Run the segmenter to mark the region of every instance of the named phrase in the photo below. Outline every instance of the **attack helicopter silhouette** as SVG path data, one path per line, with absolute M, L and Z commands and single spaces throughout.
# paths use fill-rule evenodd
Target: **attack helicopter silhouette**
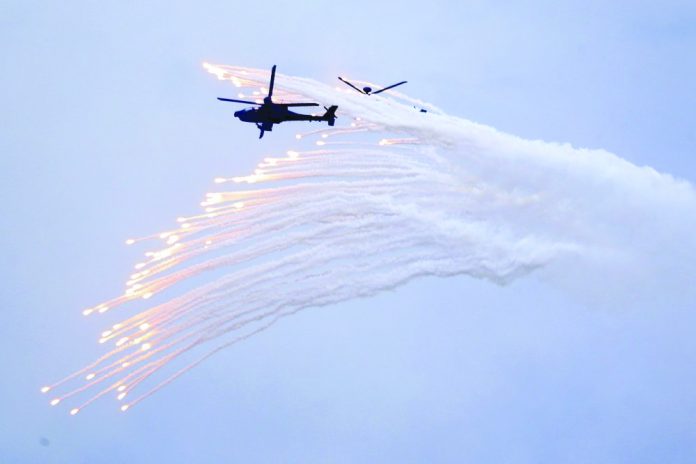
M 263 104 L 252 101 L 233 99 L 218 97 L 220 101 L 250 104 L 258 107 L 244 109 L 235 112 L 234 116 L 244 122 L 254 123 L 260 131 L 259 139 L 263 137 L 266 131 L 272 131 L 273 125 L 288 121 L 327 121 L 329 126 L 334 126 L 338 106 L 334 105 L 328 108 L 324 107 L 326 111 L 323 115 L 318 116 L 296 113 L 289 110 L 290 107 L 304 107 L 321 106 L 317 103 L 276 103 L 272 101 L 272 97 L 275 78 L 276 64 L 272 68 L 268 94 L 263 100 Z

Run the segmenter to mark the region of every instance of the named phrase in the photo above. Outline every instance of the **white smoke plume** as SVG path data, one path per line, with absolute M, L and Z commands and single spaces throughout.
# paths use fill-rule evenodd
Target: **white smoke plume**
M 70 411 L 74 414 L 101 396 L 111 394 L 124 401 L 121 410 L 126 410 L 216 352 L 270 326 L 280 318 L 306 308 L 372 295 L 424 275 L 447 276 L 464 274 L 502 284 L 541 268 L 556 268 L 560 276 L 596 275 L 595 284 L 639 287 L 648 280 L 677 282 L 687 289 L 694 275 L 696 192 L 690 184 L 649 168 L 636 166 L 608 152 L 522 139 L 445 113 L 436 108 L 392 90 L 372 97 L 306 79 L 277 74 L 275 102 L 315 101 L 338 106 L 338 124 L 297 136 L 315 141 L 316 149 L 265 158 L 251 175 L 214 179 L 222 190 L 207 194 L 201 214 L 178 219 L 178 228 L 148 238 L 163 239 L 166 245 L 137 266 L 123 295 L 84 311 L 84 315 L 107 312 L 129 301 L 162 293 L 170 298 L 103 331 L 100 342 L 116 344 L 114 349 L 84 368 L 41 391 L 65 390 L 51 404 L 84 394 L 89 396 Z M 204 64 L 209 72 L 241 89 L 238 98 L 256 99 L 264 97 L 270 72 L 247 68 Z M 193 290 L 177 294 L 177 284 L 201 281 Z

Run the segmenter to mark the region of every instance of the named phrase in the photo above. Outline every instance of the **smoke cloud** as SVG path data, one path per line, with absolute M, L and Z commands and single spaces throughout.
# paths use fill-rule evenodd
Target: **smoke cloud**
M 164 301 L 104 331 L 100 342 L 115 344 L 114 349 L 88 366 L 43 390 L 68 389 L 53 402 L 92 392 L 72 413 L 107 393 L 119 397 L 125 411 L 216 352 L 271 326 L 276 320 L 304 309 L 376 294 L 422 276 L 468 275 L 502 285 L 535 271 L 599 300 L 607 295 L 662 295 L 666 292 L 688 292 L 694 275 L 696 196 L 693 185 L 648 167 L 639 167 L 605 150 L 577 149 L 570 145 L 526 140 L 445 113 L 435 107 L 392 90 L 372 97 L 306 79 L 278 74 L 274 102 L 314 101 L 339 107 L 337 125 L 297 135 L 299 139 L 315 143 L 311 149 L 265 158 L 251 175 L 215 179 L 221 189 L 205 196 L 202 213 L 179 219 L 177 228 L 151 237 L 165 241 L 164 247 L 137 265 L 124 294 L 84 311 L 85 315 L 109 311 L 134 299 L 158 297 Z M 240 90 L 239 98 L 263 99 L 269 75 L 267 70 L 205 64 L 207 70 Z M 176 293 L 187 282 L 194 289 Z M 131 402 L 125 398 L 140 391 Z

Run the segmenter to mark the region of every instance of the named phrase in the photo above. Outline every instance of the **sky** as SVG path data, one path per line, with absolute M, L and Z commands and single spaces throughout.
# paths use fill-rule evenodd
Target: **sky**
M 378 296 L 305 311 L 216 356 L 125 415 L 109 398 L 72 418 L 65 409 L 50 408 L 38 388 L 78 368 L 101 353 L 96 339 L 103 326 L 118 319 L 84 319 L 80 310 L 117 294 L 141 252 L 124 246 L 124 239 L 163 230 L 182 214 L 196 211 L 214 176 L 246 174 L 262 157 L 294 147 L 296 127 L 280 126 L 260 142 L 255 129 L 233 119 L 231 107 L 214 100 L 231 90 L 201 69 L 202 61 L 260 67 L 278 64 L 279 72 L 332 82 L 338 74 L 387 84 L 408 79 L 404 92 L 457 115 L 521 137 L 606 149 L 638 165 L 646 165 L 696 183 L 695 139 L 696 101 L 696 9 L 691 2 L 427 2 L 353 2 L 336 6 L 321 2 L 247 4 L 203 2 L 28 3 L 11 1 L 0 4 L 0 85 L 0 225 L 2 325 L 0 459 L 17 463 L 214 462 L 608 462 L 693 462 L 696 435 L 694 300 L 657 294 L 645 301 L 627 295 L 606 305 L 560 286 L 541 271 L 504 286 L 466 277 L 424 278 Z

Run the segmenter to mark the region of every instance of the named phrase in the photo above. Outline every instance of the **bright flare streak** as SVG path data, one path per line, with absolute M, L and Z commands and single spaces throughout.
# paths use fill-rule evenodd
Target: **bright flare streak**
M 70 415 L 75 415 L 79 412 L 79 408 L 74 408 L 70 410 Z
M 49 386 L 45 386 L 41 388 L 41 393 L 47 393 L 50 389 L 50 387 Z
M 51 406 L 55 406 L 60 403 L 61 400 L 58 398 L 54 398 L 56 399 L 51 400 L 50 404 Z

